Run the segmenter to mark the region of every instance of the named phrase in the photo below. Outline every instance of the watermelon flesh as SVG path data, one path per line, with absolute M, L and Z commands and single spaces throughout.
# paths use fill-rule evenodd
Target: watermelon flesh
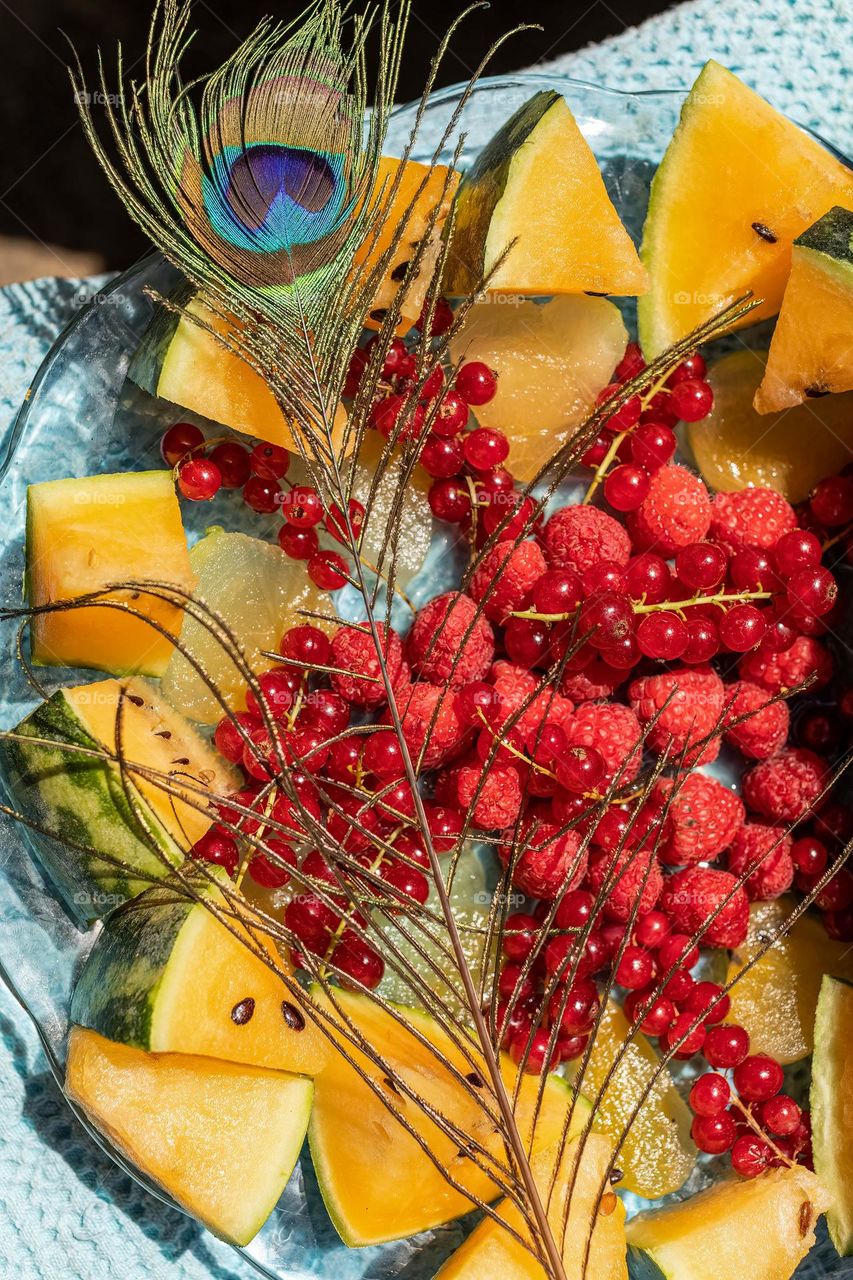
M 35 608 L 101 591 L 109 584 L 126 581 L 167 583 L 188 594 L 195 585 L 173 480 L 170 471 L 148 471 L 51 481 L 29 486 L 27 494 L 26 579 L 28 603 Z M 141 618 L 121 608 L 96 606 L 36 614 L 29 625 L 33 664 L 93 668 L 116 674 L 134 673 L 161 676 L 175 647 L 167 635 L 180 635 L 183 614 L 182 606 L 143 592 L 123 591 L 103 596 L 130 606 Z
M 93 1032 L 75 1027 L 71 1030 L 66 1075 L 66 1090 L 102 1133 L 140 1169 L 217 1235 L 240 1246 L 248 1243 L 266 1221 L 290 1178 L 306 1133 L 313 1092 L 311 1081 L 303 1077 L 206 1058 L 174 1054 L 154 1055 L 107 1041 Z

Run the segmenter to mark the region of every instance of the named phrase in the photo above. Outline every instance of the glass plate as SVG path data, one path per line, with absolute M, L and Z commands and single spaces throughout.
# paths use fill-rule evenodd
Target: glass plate
M 145 394 L 125 378 L 129 361 L 153 314 L 146 287 L 167 293 L 177 277 L 158 255 L 152 253 L 97 294 L 64 331 L 43 363 L 15 423 L 0 465 L 0 495 L 7 529 L 0 557 L 0 604 L 11 607 L 20 602 L 27 484 L 60 477 L 160 466 L 159 437 L 178 415 L 172 407 Z M 536 91 L 549 88 L 565 95 L 602 168 L 608 191 L 632 237 L 640 237 L 650 179 L 676 124 L 683 94 L 675 90 L 628 94 L 557 76 L 523 74 L 481 81 L 463 111 L 460 127 L 466 135 L 462 164 L 469 164 L 497 127 Z M 3 819 L 0 826 L 0 974 L 35 1024 L 57 1082 L 62 1087 L 69 1000 L 75 976 L 96 934 L 81 932 L 57 902 L 22 829 Z M 406 1275 L 406 1280 L 427 1280 L 464 1237 L 466 1224 L 455 1223 L 406 1242 L 354 1251 L 343 1247 L 325 1212 L 308 1158 L 303 1158 L 269 1222 L 241 1255 L 270 1280 L 386 1278 Z M 15 724 L 36 702 L 17 665 L 11 627 L 3 635 L 0 724 Z M 461 88 L 454 87 L 434 95 L 423 122 L 414 158 L 429 160 L 459 100 Z M 219 495 L 215 519 L 226 526 L 259 533 L 269 528 L 266 517 L 253 517 L 234 494 Z M 814 1280 L 849 1274 L 824 1236 L 797 1276 Z M 96 1143 L 161 1202 L 172 1203 L 80 1116 Z M 414 105 L 395 111 L 387 151 L 399 155 L 414 123 Z M 184 508 L 191 538 L 202 533 L 209 514 L 201 504 Z M 433 585 L 444 547 L 437 542 L 424 569 L 422 587 Z M 62 672 L 45 677 L 49 689 L 63 684 Z

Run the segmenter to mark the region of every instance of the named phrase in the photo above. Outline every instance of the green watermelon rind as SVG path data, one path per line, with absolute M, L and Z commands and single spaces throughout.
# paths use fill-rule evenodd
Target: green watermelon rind
M 192 949 L 193 922 L 207 920 L 209 909 L 167 882 L 150 888 L 114 912 L 107 921 L 85 963 L 74 990 L 71 1009 L 71 1022 L 95 1031 L 107 1039 L 150 1052 L 156 1051 L 155 1030 L 158 1003 L 170 964 L 196 964 L 200 958 Z M 205 877 L 197 879 L 196 890 L 207 896 L 215 894 L 215 884 Z M 192 990 L 191 975 L 183 990 Z
M 485 146 L 474 163 L 464 174 L 456 196 L 456 219 L 453 231 L 453 252 L 450 256 L 443 288 L 449 294 L 459 296 L 469 293 L 485 270 L 484 257 L 489 228 L 495 209 L 505 192 L 514 159 L 519 148 L 527 142 L 550 110 L 564 99 L 553 90 L 543 90 L 534 95 L 522 105 Z
M 189 284 L 183 284 L 169 301 L 175 306 L 159 306 L 129 364 L 128 378 L 143 390 L 156 397 L 164 366 L 182 319 L 180 309 L 188 304 L 195 292 Z
M 827 1213 L 827 1225 L 835 1248 L 841 1256 L 853 1255 L 853 1187 L 841 1177 L 835 1159 L 835 1153 L 840 1145 L 850 1140 L 850 1133 L 844 1127 L 845 1097 L 841 1083 L 833 1066 L 833 1059 L 839 1057 L 843 1060 L 850 1048 L 845 1037 L 843 1052 L 832 1052 L 837 1037 L 848 1032 L 853 1021 L 853 983 L 824 974 L 816 1011 L 810 1101 L 815 1172 L 832 1197 L 832 1202 Z M 841 1011 L 844 1004 L 848 1005 L 847 1011 Z
M 11 798 L 22 814 L 49 834 L 31 830 L 31 837 L 40 861 L 72 915 L 87 923 L 104 915 L 115 906 L 145 890 L 183 860 L 183 852 L 150 811 L 146 813 L 148 832 L 163 856 L 150 847 L 145 831 L 127 798 L 117 766 L 77 754 L 68 747 L 103 749 L 88 733 L 61 690 L 57 691 L 19 724 L 13 732 L 26 738 L 46 739 L 53 745 L 8 738 L 0 741 L 0 761 Z M 130 870 L 116 867 L 96 856 L 99 849 L 122 861 Z M 67 840 L 80 842 L 91 850 L 74 848 Z

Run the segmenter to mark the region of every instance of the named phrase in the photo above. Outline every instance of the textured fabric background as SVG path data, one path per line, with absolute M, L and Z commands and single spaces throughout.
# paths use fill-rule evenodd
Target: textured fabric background
M 160 1207 L 126 1177 L 92 1144 L 66 1109 L 48 1071 L 32 1027 L 12 999 L 0 991 L 0 1275 L 27 1280 L 248 1280 L 257 1273 L 183 1216 Z M 853 155 L 853 4 L 847 0 L 693 0 L 611 40 L 547 65 L 580 78 L 631 90 L 687 86 L 706 57 L 716 56 L 798 121 L 811 126 L 842 150 Z M 81 303 L 81 285 L 71 281 L 41 281 L 0 291 L 0 428 L 5 431 L 50 343 Z M 835 1276 L 853 1276 L 844 1264 Z

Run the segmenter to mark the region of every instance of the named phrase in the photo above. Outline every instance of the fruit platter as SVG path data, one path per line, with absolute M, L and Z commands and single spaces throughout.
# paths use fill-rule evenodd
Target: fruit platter
M 98 83 L 106 120 L 93 119 L 86 67 L 71 71 L 94 158 L 157 250 L 96 296 L 55 345 L 22 406 L 0 475 L 8 514 L 0 570 L 3 644 L 1 975 L 33 1020 L 71 1110 L 102 1147 L 146 1188 L 231 1244 L 266 1277 L 560 1280 L 814 1280 L 850 1274 L 853 1245 L 853 896 L 850 750 L 853 743 L 853 169 L 829 145 L 778 113 L 741 78 L 710 60 L 689 92 L 628 95 L 555 77 L 482 78 L 392 110 L 405 17 L 342 23 L 338 4 L 317 0 L 293 26 L 265 23 L 203 82 L 180 78 L 190 10 L 176 1 L 157 9 L 143 84 Z M 367 87 L 366 41 L 379 41 L 381 74 Z

